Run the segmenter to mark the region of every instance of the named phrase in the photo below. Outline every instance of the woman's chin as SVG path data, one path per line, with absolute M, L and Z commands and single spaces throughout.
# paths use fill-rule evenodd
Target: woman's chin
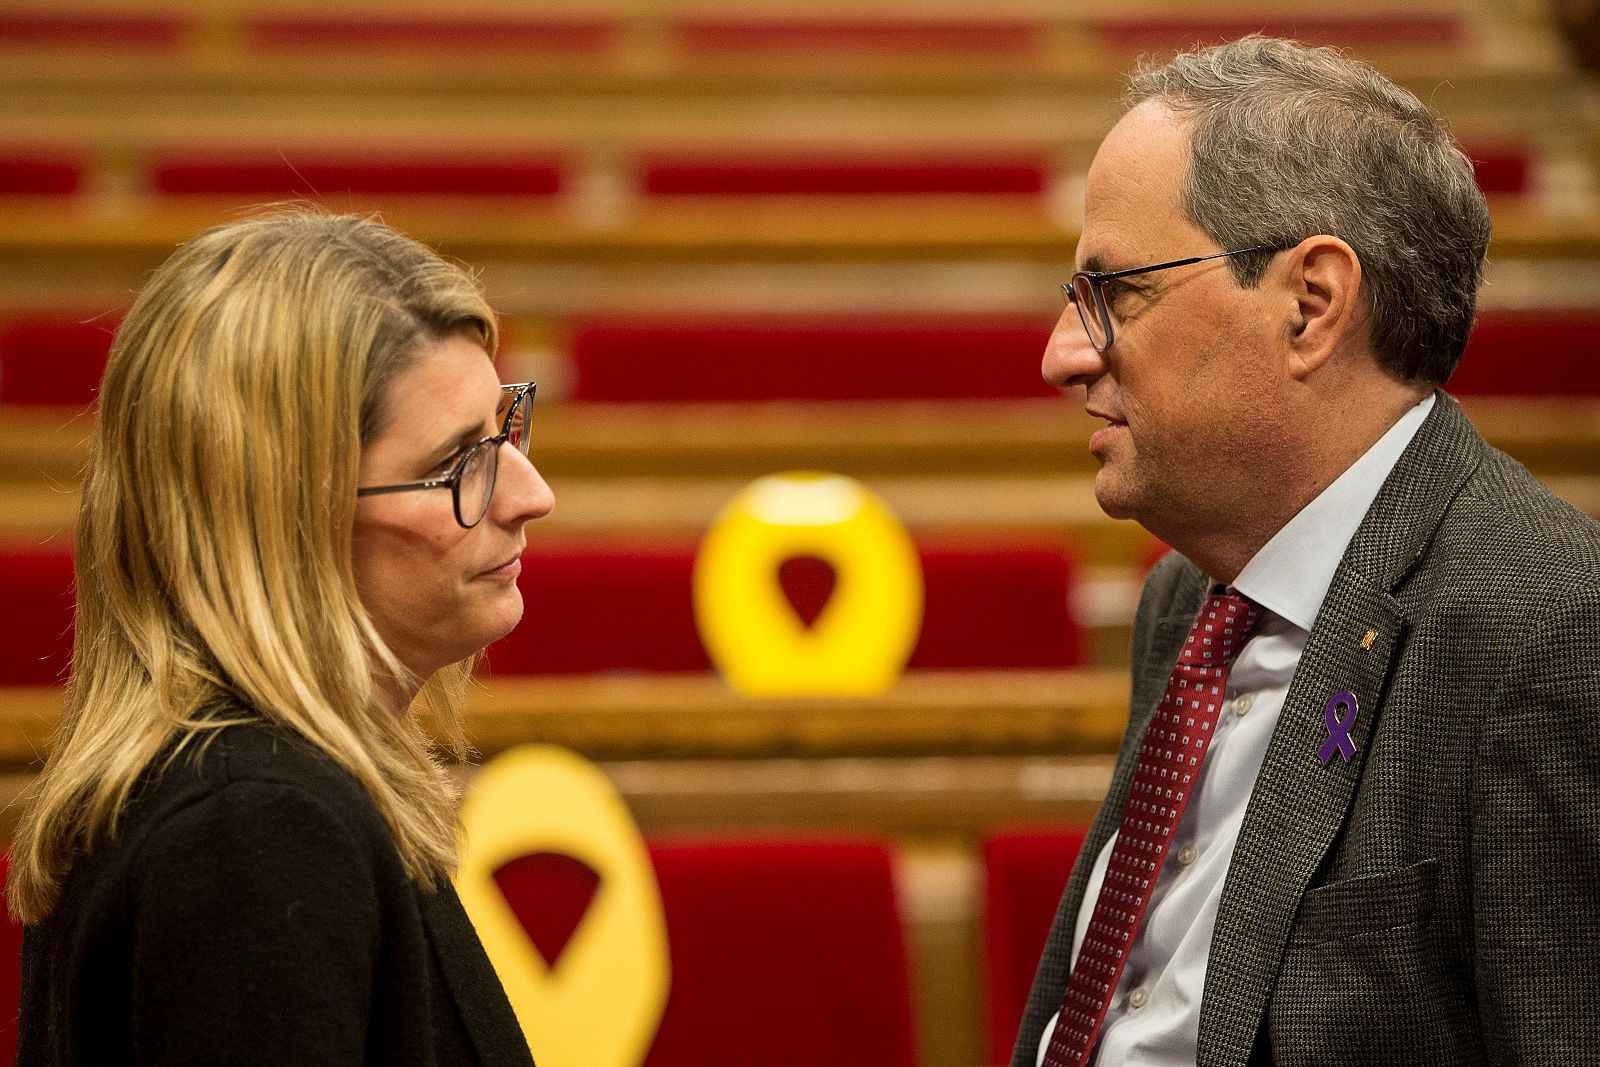
M 483 632 L 486 636 L 479 646 L 480 649 L 506 636 L 520 623 L 524 613 L 524 604 L 520 590 L 513 584 L 501 598 L 497 598 L 494 609 L 485 620 Z

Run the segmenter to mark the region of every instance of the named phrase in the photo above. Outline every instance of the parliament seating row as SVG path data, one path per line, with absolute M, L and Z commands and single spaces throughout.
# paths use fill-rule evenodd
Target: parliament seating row
M 581 178 L 582 160 L 556 152 L 537 154 L 524 150 L 474 153 L 464 161 L 459 154 L 434 154 L 397 146 L 354 151 L 279 144 L 258 154 L 235 147 L 152 150 L 137 174 L 125 179 L 143 192 L 156 197 L 206 196 L 263 199 L 303 196 L 548 197 Z M 1051 161 L 1042 155 L 958 147 L 885 150 L 836 148 L 775 143 L 765 149 L 746 146 L 721 151 L 656 149 L 639 152 L 631 162 L 632 186 L 645 196 L 775 196 L 1040 195 L 1048 184 Z M 0 196 L 69 196 L 89 191 L 97 162 L 91 150 L 52 149 L 48 146 L 0 145 Z M 1520 192 L 1526 177 L 1514 169 L 1525 159 L 1492 157 L 1487 177 L 1499 191 Z
M 693 545 L 555 548 L 535 544 L 524 556 L 520 585 L 530 609 L 520 627 L 489 649 L 485 671 L 496 677 L 604 672 L 706 672 L 712 668 L 693 613 Z M 919 546 L 925 585 L 925 616 L 908 667 L 914 670 L 1060 670 L 1084 662 L 1084 635 L 1069 606 L 1076 563 L 1063 545 L 1047 541 L 998 540 L 985 543 L 925 543 Z M 71 557 L 64 549 L 18 548 L 0 553 L 0 685 L 45 686 L 62 681 L 70 657 L 73 603 Z M 810 626 L 824 608 L 837 578 L 831 566 L 816 558 L 801 557 L 777 563 L 774 576 L 800 619 Z
M 1345 46 L 1421 49 L 1458 48 L 1475 29 L 1461 8 L 1444 6 L 1398 11 L 1372 5 L 1309 17 L 1261 4 L 1183 11 L 1038 6 L 1035 13 L 968 12 L 921 14 L 861 8 L 765 14 L 731 6 L 726 11 L 673 11 L 670 5 L 635 5 L 634 19 L 596 4 L 587 11 L 537 15 L 509 11 L 466 14 L 432 4 L 383 11 L 313 11 L 268 4 L 211 5 L 151 3 L 140 9 L 100 3 L 74 11 L 16 4 L 0 18 L 0 44 L 180 54 L 197 43 L 230 42 L 236 52 L 289 52 L 399 49 L 431 51 L 468 47 L 498 54 L 517 53 L 594 57 L 622 49 L 644 33 L 661 40 L 663 48 L 686 58 L 748 57 L 753 53 L 791 53 L 798 47 L 821 53 L 864 52 L 1041 59 L 1063 32 L 1114 53 L 1181 47 L 1198 40 L 1228 39 L 1249 32 L 1266 32 Z
M 645 316 L 579 319 L 566 325 L 565 352 L 559 372 L 571 401 L 618 404 L 752 403 L 774 401 L 1013 399 L 1050 396 L 1054 391 L 1040 379 L 1040 360 L 1051 326 L 1048 317 L 842 316 Z M 1483 312 L 1449 390 L 1467 396 L 1600 396 L 1600 362 L 1592 357 L 1600 342 L 1600 310 L 1552 309 Z M 115 327 L 114 314 L 41 314 L 0 316 L 0 405 L 71 407 L 92 402 Z M 557 399 L 560 390 L 545 388 L 541 400 Z
M 664 839 L 651 840 L 649 853 L 661 894 L 671 971 L 668 1003 L 643 1067 L 743 1067 L 754 1060 L 775 1067 L 828 1063 L 848 1067 L 913 1067 L 918 1061 L 906 946 L 891 853 L 883 843 L 869 839 Z M 983 843 L 986 1062 L 1005 1063 L 1055 906 L 1083 837 L 1081 828 L 992 833 Z M 601 888 L 599 876 L 580 861 L 559 853 L 539 852 L 512 860 L 494 873 L 495 882 L 542 958 L 554 969 Z M 0 1067 L 14 1063 L 22 929 L 7 917 L 0 921 Z M 0 856 L 0 881 L 7 861 Z
M 121 158 L 108 164 L 91 149 L 21 144 L 0 145 L 0 197 L 75 197 L 111 185 L 153 198 L 206 197 L 254 202 L 301 197 L 343 201 L 352 196 L 370 199 L 372 207 L 391 197 L 546 198 L 558 196 L 587 179 L 585 160 L 571 153 L 494 150 L 444 154 L 420 153 L 395 147 L 339 151 L 316 145 L 286 145 L 280 142 L 257 153 L 235 147 L 153 150 L 130 168 Z M 618 177 L 630 192 L 652 201 L 691 197 L 1043 197 L 1070 162 L 1050 152 L 923 145 L 892 150 L 775 142 L 763 148 L 644 149 L 635 154 Z M 1489 195 L 1516 195 L 1529 191 L 1534 150 L 1506 140 L 1467 147 L 1482 189 Z

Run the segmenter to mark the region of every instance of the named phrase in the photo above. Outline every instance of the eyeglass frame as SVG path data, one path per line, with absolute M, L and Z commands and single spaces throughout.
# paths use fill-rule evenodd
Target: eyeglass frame
M 499 434 L 482 438 L 465 450 L 447 475 L 441 478 L 378 486 L 360 487 L 355 491 L 358 497 L 437 488 L 451 488 L 454 513 L 457 523 L 466 530 L 475 527 L 487 514 L 497 480 L 499 460 L 499 448 L 508 442 L 511 431 L 511 422 L 520 403 L 526 398 L 531 414 L 531 405 L 535 395 L 537 383 L 531 381 L 522 383 L 504 384 L 500 387 L 503 394 L 508 391 L 513 394 Z M 492 468 L 483 512 L 471 523 L 465 521 L 462 514 L 459 485 L 466 468 L 478 451 L 486 446 L 491 446 Z
M 1279 252 L 1293 246 L 1268 243 L 1237 249 L 1109 272 L 1091 271 L 1077 271 L 1068 282 L 1061 284 L 1067 303 L 1077 309 L 1085 334 L 1097 351 L 1103 353 L 1109 349 L 1114 340 L 1113 322 L 1105 302 L 1104 291 L 1105 283 L 1119 279 L 1197 263 L 1255 252 Z M 1090 326 L 1083 302 L 1079 299 L 1075 287 L 1079 278 L 1085 279 L 1089 284 L 1094 299 L 1095 311 L 1104 329 L 1105 341 L 1103 345 L 1096 343 L 1094 330 Z

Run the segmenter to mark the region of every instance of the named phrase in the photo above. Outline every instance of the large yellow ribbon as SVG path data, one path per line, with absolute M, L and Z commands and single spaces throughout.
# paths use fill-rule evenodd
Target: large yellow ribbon
M 468 841 L 456 882 L 458 893 L 502 982 L 540 1067 L 638 1067 L 649 1050 L 665 1007 L 669 984 L 668 940 L 659 892 L 648 853 L 626 806 L 604 775 L 583 757 L 558 747 L 529 745 L 509 750 L 485 765 L 472 782 L 462 812 Z M 600 877 L 589 908 L 553 967 L 548 967 L 495 883 L 494 872 L 511 860 L 542 852 L 565 854 L 583 862 Z
M 865 695 L 883 691 L 895 683 L 914 647 L 921 630 L 924 589 L 920 560 L 913 541 L 888 507 L 862 484 L 838 474 L 793 472 L 763 477 L 744 488 L 721 511 L 702 542 L 694 571 L 694 605 L 702 639 L 716 666 L 735 690 L 754 697 L 811 694 Z M 784 560 L 811 555 L 831 564 L 837 577 L 834 592 L 809 629 L 788 601 L 778 578 Z

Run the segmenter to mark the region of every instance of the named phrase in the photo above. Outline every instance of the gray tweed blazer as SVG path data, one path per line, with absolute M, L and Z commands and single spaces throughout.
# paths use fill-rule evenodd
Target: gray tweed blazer
M 1443 394 L 1392 472 L 1346 551 L 1305 649 L 1248 805 L 1223 892 L 1204 986 L 1198 1044 L 1199 1065 L 1600 1064 L 1600 525 L 1549 494 L 1523 467 L 1483 442 L 1454 401 Z M 1094 858 L 1116 830 L 1146 727 L 1204 591 L 1204 575 L 1175 553 L 1158 564 L 1146 584 L 1135 622 L 1130 720 L 1109 791 L 1066 888 L 1039 967 L 1013 1055 L 1013 1067 L 1033 1067 L 1043 1027 L 1060 1004 L 1068 977 L 1074 927 Z M 1327 698 L 1344 690 L 1358 696 L 1354 759 L 1320 763 Z

